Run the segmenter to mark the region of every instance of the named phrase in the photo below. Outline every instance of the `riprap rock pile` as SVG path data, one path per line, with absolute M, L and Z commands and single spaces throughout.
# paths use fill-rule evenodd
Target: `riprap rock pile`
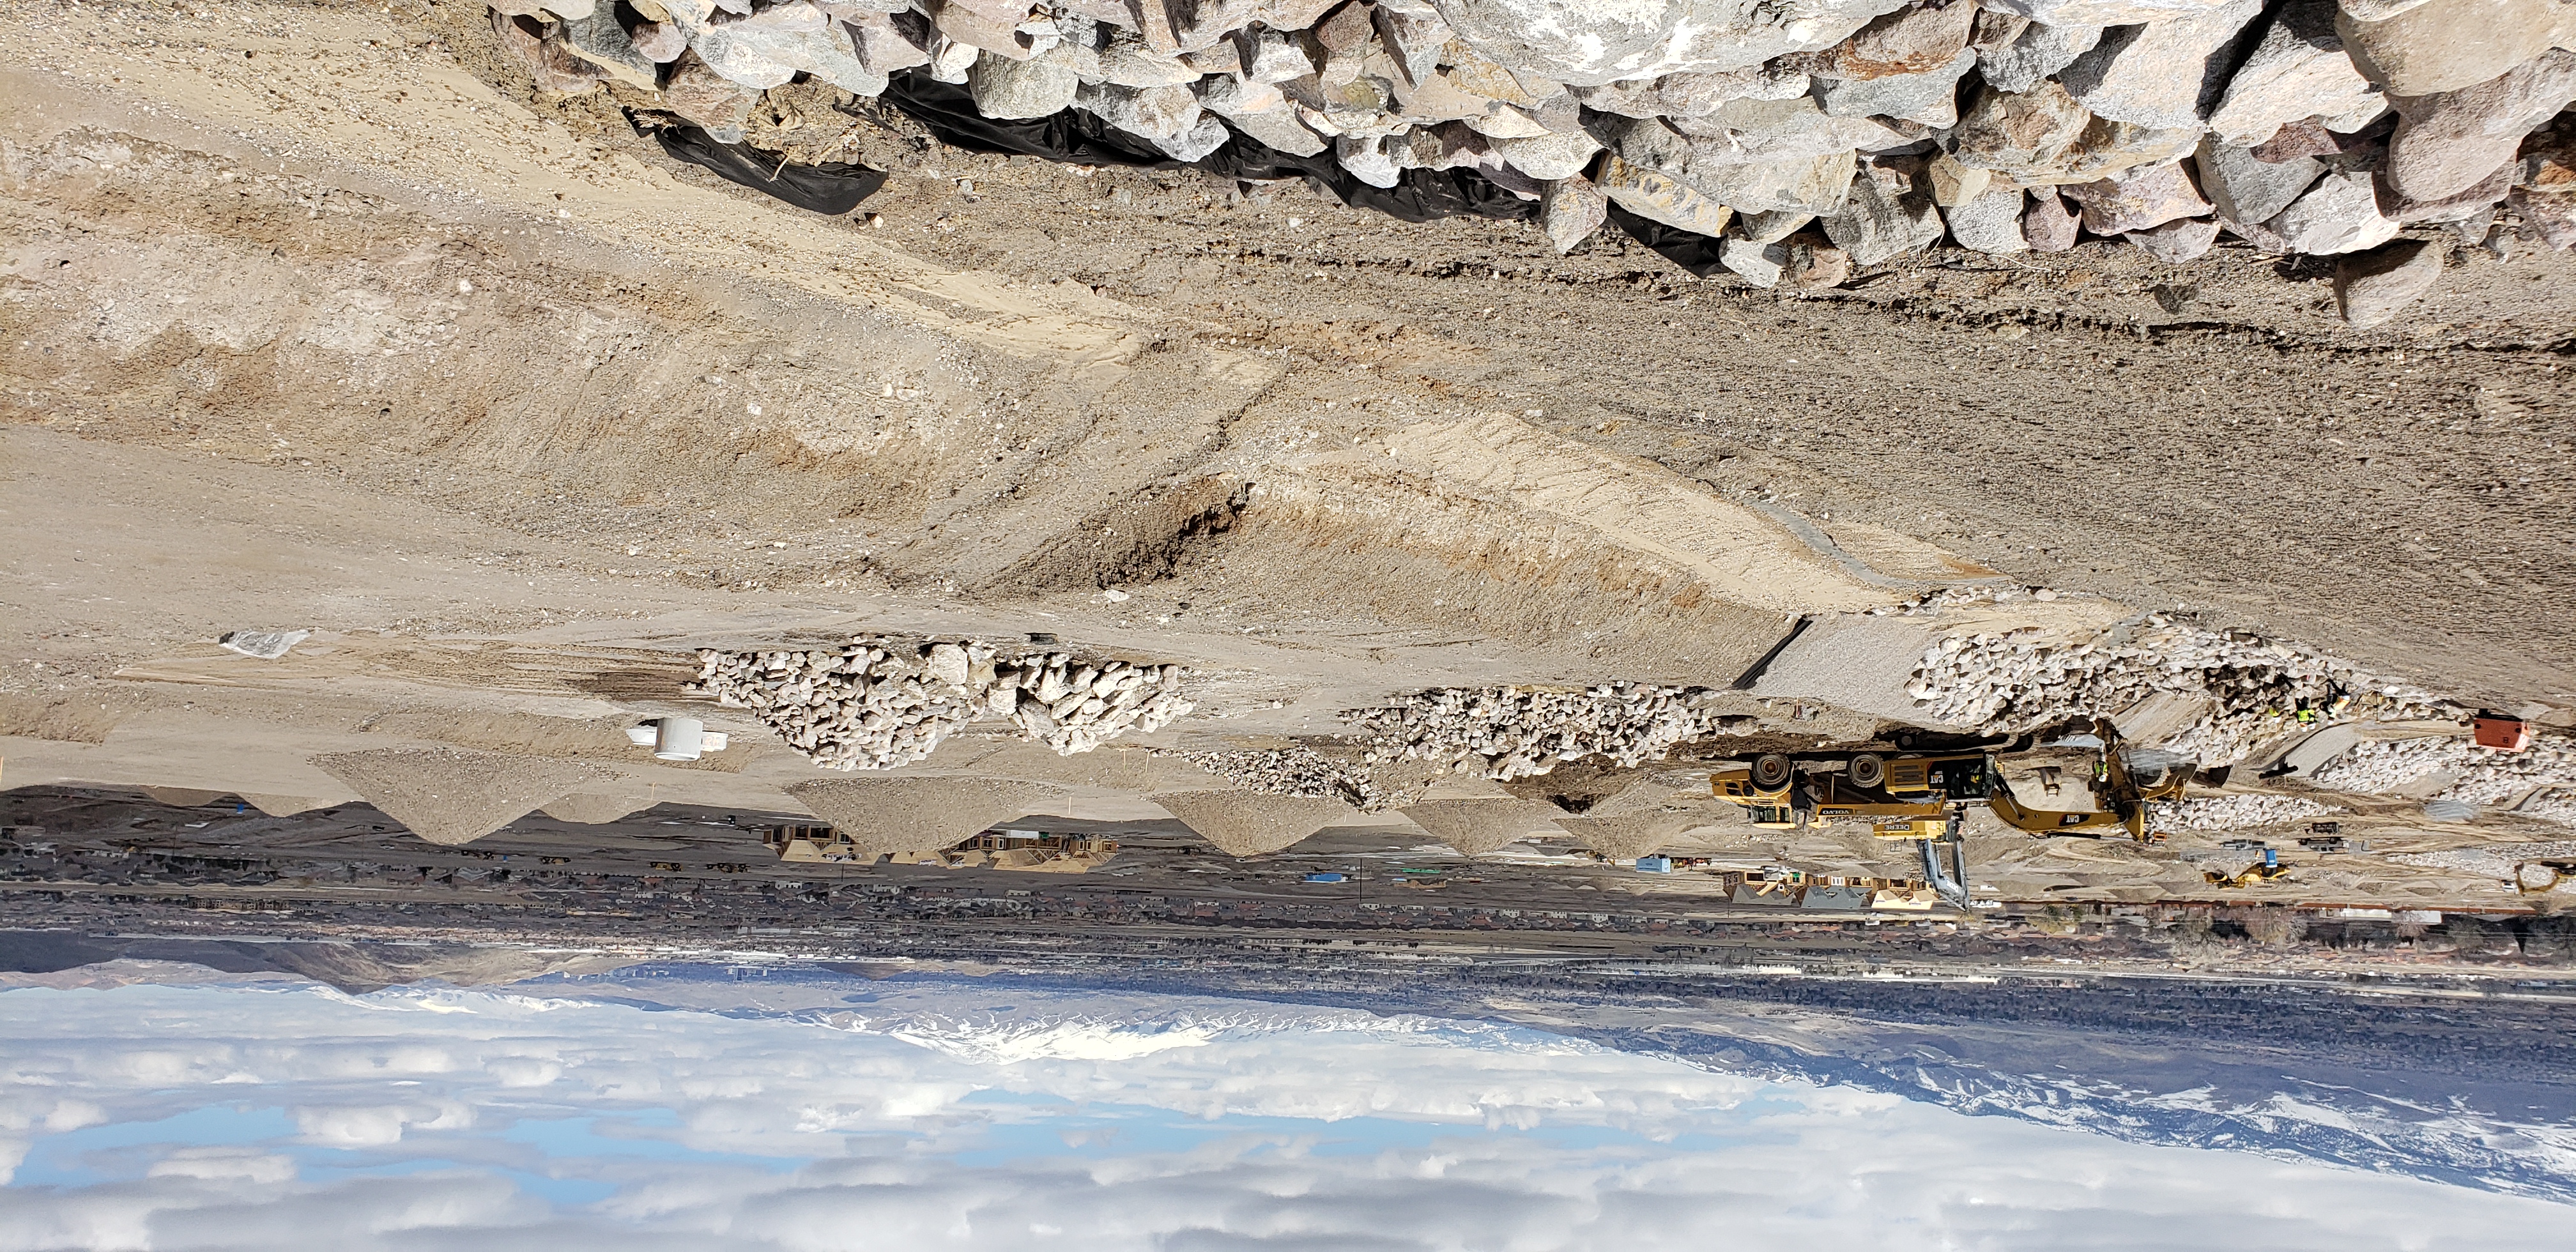
M 1177 753 L 1201 769 L 1225 779 L 1239 789 L 1264 794 L 1341 800 L 1366 813 L 1384 808 L 1391 799 L 1367 775 L 1350 770 L 1310 748 L 1297 748 Z
M 863 635 L 837 650 L 702 651 L 700 677 L 688 690 L 752 712 L 802 754 L 828 769 L 890 769 L 925 759 L 945 739 L 979 720 L 1012 721 L 1029 737 L 1067 755 L 1084 752 L 1136 729 L 1151 733 L 1194 707 L 1180 692 L 1181 666 L 1082 661 L 1067 653 L 1040 653 L 1002 661 L 990 645 L 971 641 L 905 642 Z
M 2441 737 L 2365 741 L 2313 772 L 2312 781 L 2321 786 L 2365 795 L 2398 792 L 2439 773 L 2451 777 L 2432 798 L 2483 806 L 2514 804 L 2523 815 L 2576 826 L 2576 738 L 2553 734 L 2538 737 L 2528 748 L 2510 753 L 2477 748 L 2467 738 Z
M 2368 712 L 2391 717 L 2438 716 L 2437 706 L 2420 692 L 2363 675 L 2348 663 L 2289 643 L 2207 631 L 2151 615 L 2133 628 L 2081 641 L 2053 641 L 2038 627 L 1993 634 L 1945 637 L 1927 651 L 1909 679 L 1908 694 L 1938 720 L 1988 733 L 2013 733 L 2086 717 L 2109 717 L 2162 693 L 2207 701 L 2205 709 L 2190 726 L 2154 744 L 2214 764 L 2236 761 L 2254 746 L 2285 728 L 2284 719 L 2303 712 L 2311 719 L 2341 720 Z
M 2157 802 L 2150 804 L 2150 827 L 2157 830 L 2220 831 L 2283 825 L 2342 811 L 2336 807 L 2302 797 L 2242 794 L 2201 797 L 2179 801 Z
M 1391 188 L 1410 170 L 1470 169 L 1538 206 L 1549 239 L 1568 250 L 1603 224 L 1608 206 L 1723 242 L 1719 262 L 1750 283 L 1819 282 L 1947 240 L 1979 252 L 2065 251 L 2084 233 L 2128 239 L 2163 261 L 2198 257 L 2223 229 L 2268 252 L 2359 256 L 2337 283 L 2356 322 L 2391 314 L 2440 273 L 2420 244 L 2391 243 L 2408 224 L 2453 223 L 2478 236 L 2508 199 L 2526 237 L 2558 249 L 2576 241 L 2576 165 L 2565 133 L 2526 142 L 2576 96 L 2576 7 L 2554 0 L 2172 0 L 1675 0 L 1604 5 L 1538 0 L 758 0 L 495 0 L 495 27 L 546 90 L 576 92 L 610 79 L 658 93 L 665 108 L 719 135 L 736 135 L 761 91 L 809 76 L 870 97 L 907 71 L 965 87 L 985 117 L 1029 120 L 1077 108 L 1183 162 L 1206 158 L 1236 132 L 1302 158 L 1326 153 L 1360 182 Z
M 1578 691 L 1553 691 L 1512 687 L 1431 690 L 1406 696 L 1393 705 L 1343 712 L 1342 718 L 1373 739 L 1364 759 L 1374 762 L 1399 759 L 1438 762 L 1457 772 L 1504 780 L 1548 773 L 1559 763 L 1600 755 L 1625 768 L 1664 757 L 1673 746 L 1720 733 L 1735 720 L 1715 712 L 1716 692 L 1703 688 L 1616 682 Z

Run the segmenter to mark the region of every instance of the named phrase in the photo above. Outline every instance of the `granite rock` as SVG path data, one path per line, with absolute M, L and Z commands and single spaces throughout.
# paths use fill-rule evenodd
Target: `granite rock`
M 2576 42 L 2576 8 L 2558 0 L 2431 0 L 2383 20 L 2363 21 L 2346 14 L 2337 22 L 2355 66 L 2390 95 L 2416 96 L 2460 90 L 2494 78 L 2551 50 Z
M 2193 158 L 2201 189 L 2222 217 L 2234 222 L 2263 223 L 2280 212 L 2316 181 L 2325 169 L 2324 163 L 2310 156 L 2298 155 L 2274 162 L 2258 159 L 2250 148 L 2227 145 L 2215 135 L 2206 137 Z
M 1492 148 L 1501 158 L 1533 179 L 1550 182 L 1571 178 L 1581 174 L 1602 146 L 1590 135 L 1577 131 L 1570 134 L 1545 133 L 1531 137 L 1493 139 Z
M 1852 265 L 1851 258 L 1838 248 L 1805 244 L 1794 244 L 1789 247 L 1788 260 L 1784 268 L 1784 276 L 1792 286 L 1800 289 L 1817 290 L 1838 287 L 1850 280 Z
M 2012 94 L 2026 92 L 2067 67 L 2097 44 L 2105 31 L 2101 26 L 2044 24 L 2028 22 L 2011 43 L 1995 48 L 1978 50 L 1980 76 L 1996 91 Z
M 1742 214 L 1736 221 L 1736 235 L 1753 243 L 1772 243 L 1784 240 L 1817 219 L 1815 214 L 1801 211 L 1778 211 Z
M 2179 219 L 2206 215 L 2212 207 L 2195 186 L 2182 163 L 2135 168 L 2112 178 L 2061 188 L 2065 196 L 2079 206 L 2084 228 L 2100 236 L 2145 231 Z
M 1814 92 L 1825 114 L 1840 117 L 1886 117 L 1918 122 L 1941 129 L 1957 123 L 1957 84 L 1976 65 L 1976 54 L 1963 48 L 1947 63 L 1922 72 L 1840 80 L 1819 78 Z
M 2390 100 L 2400 119 L 2389 141 L 2385 171 L 2393 187 L 2408 200 L 2437 200 L 2469 189 L 2511 160 L 2522 138 L 2546 123 L 2576 97 L 2576 52 L 2552 51 L 2490 80 L 2460 90 L 2417 96 L 2391 95 Z
M 1288 98 L 1273 85 L 1244 82 L 1232 75 L 1221 74 L 1201 78 L 1193 87 L 1204 110 L 1220 117 L 1247 136 L 1270 147 L 1298 156 L 1317 156 L 1331 145 L 1302 121 Z
M 1694 163 L 1683 174 L 1684 179 L 1700 191 L 1740 213 L 1794 212 L 1812 214 L 1834 211 L 1845 201 L 1857 164 L 1853 153 L 1846 150 L 1815 157 L 1756 162 Z
M 1958 246 L 1989 255 L 2005 255 L 2029 250 L 2030 245 L 2024 236 L 2022 226 L 2025 193 L 2014 187 L 1990 188 L 1962 203 L 1944 210 L 1945 221 L 1951 238 Z
M 2234 0 L 1977 0 L 1984 7 L 2051 25 L 2086 25 L 2105 27 L 2161 23 L 2205 14 L 2229 6 Z
M 2309 255 L 2334 255 L 2374 248 L 2396 237 L 2401 224 L 2379 214 L 2373 176 L 2366 171 L 2350 169 L 2328 174 L 2284 210 L 2264 224 L 2293 252 Z
M 2337 9 L 2332 0 L 2293 0 L 2277 11 L 2244 61 L 2234 72 L 2207 123 L 2225 143 L 2248 147 L 2262 144 L 2286 124 L 2314 116 L 2340 117 L 2383 105 L 2380 91 L 2353 63 L 2336 28 Z
M 1083 84 L 1068 55 L 1047 54 L 1018 60 L 986 50 L 974 60 L 967 82 L 977 108 L 984 116 L 997 119 L 1031 119 L 1049 116 L 1071 106 Z
M 2442 250 L 2420 240 L 2404 240 L 2366 252 L 2345 256 L 2337 265 L 2332 286 L 2339 310 L 2345 322 L 2356 327 L 2374 327 L 2387 323 L 2431 289 L 2440 278 L 2443 268 Z
M 2225 89 L 2233 50 L 2241 33 L 2263 9 L 2263 0 L 2238 0 L 2225 6 L 2174 19 L 2110 30 L 2088 51 L 2058 75 L 2068 92 L 2097 117 L 2155 128 L 2197 127 Z
M 1873 165 L 1861 167 L 1853 178 L 1847 198 L 1839 210 L 1819 219 L 1827 237 L 1858 266 L 1871 266 L 1940 242 L 1945 230 L 1927 186 L 1916 187 L 1917 180 L 1896 169 Z
M 1607 158 L 1600 175 L 1599 188 L 1612 202 L 1629 212 L 1676 228 L 1713 237 L 1721 235 L 1732 210 L 1675 177 L 1659 170 L 1629 163 L 1615 154 Z
M 1540 223 L 1543 234 L 1560 255 L 1567 253 L 1593 235 L 1606 221 L 1608 201 L 1599 188 L 1578 174 L 1550 183 L 1540 199 Z
M 2079 220 L 2054 188 L 2033 188 L 2029 194 L 2030 204 L 2023 214 L 2022 232 L 2031 250 L 2041 253 L 2060 253 L 2073 249 L 2078 239 Z
M 1937 5 L 1914 4 L 1877 17 L 1845 41 L 1829 49 L 1792 57 L 1798 68 L 1821 80 L 1858 81 L 1922 75 L 1945 69 L 1966 47 L 1979 10 L 1974 4 L 1962 1 Z
M 677 53 L 657 59 L 638 48 L 626 29 L 617 20 L 612 6 L 595 6 L 590 14 L 579 18 L 565 17 L 559 28 L 559 36 L 572 54 L 594 65 L 608 77 L 647 91 L 658 87 L 659 63 L 675 58 Z
M 2220 228 L 2219 223 L 2210 218 L 2185 218 L 2166 223 L 2148 230 L 2127 232 L 2125 238 L 2157 260 L 2167 264 L 2183 264 L 2201 258 L 2213 246 Z
M 1902 0 L 1625 0 L 1616 4 L 1591 0 L 1434 0 L 1434 6 L 1463 44 L 1485 57 L 1571 86 L 1590 86 L 1680 72 L 1726 71 L 1754 65 L 1785 54 L 1831 47 L 1900 5 Z
M 1789 249 L 1778 243 L 1763 244 L 1736 237 L 1723 239 L 1720 248 L 1720 264 L 1743 279 L 1751 286 L 1767 289 L 1777 285 L 1789 260 Z
M 1119 129 L 1150 140 L 1171 140 L 1187 134 L 1199 121 L 1202 111 L 1197 97 L 1188 87 L 1172 86 L 1137 88 L 1105 84 L 1082 84 L 1077 90 L 1073 104 Z

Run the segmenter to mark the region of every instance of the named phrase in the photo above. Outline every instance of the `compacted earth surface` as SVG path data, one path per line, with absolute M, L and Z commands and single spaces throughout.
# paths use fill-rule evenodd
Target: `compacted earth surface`
M 2568 518 L 2576 256 L 2512 231 L 2412 225 L 2440 276 L 2389 321 L 2347 322 L 2331 258 L 2274 255 L 2233 234 L 2186 261 L 2107 235 L 2053 253 L 1922 246 L 1814 287 L 1695 275 L 1613 227 L 1561 253 L 1535 220 L 1408 220 L 1344 205 L 1325 182 L 966 152 L 900 110 L 807 76 L 758 96 L 738 120 L 751 153 L 884 170 L 885 185 L 846 215 L 798 209 L 672 157 L 635 122 L 670 102 L 623 82 L 540 80 L 481 4 L 11 4 L 0 33 L 0 632 L 0 785 L 11 789 L 10 895 L 61 909 L 257 909 L 226 896 L 128 882 L 146 850 L 188 883 L 236 871 L 306 884 L 296 906 L 350 910 L 455 884 L 455 849 L 589 857 L 585 824 L 641 863 L 569 867 L 530 917 L 581 914 L 575 874 L 790 883 L 707 927 L 852 926 L 850 881 L 1020 899 L 1004 829 L 1052 836 L 1051 918 L 1096 916 L 1070 883 L 1139 876 L 1188 919 L 1374 927 L 1356 899 L 1300 912 L 1308 873 L 1387 881 L 1419 932 L 1549 918 L 1616 951 L 1657 923 L 1708 936 L 1779 907 L 2103 927 L 2119 918 L 2276 952 L 2326 920 L 2378 927 L 2352 949 L 2456 961 L 2509 934 L 2540 964 L 2564 955 L 2545 918 L 2576 885 L 2576 539 Z M 1972 807 L 1952 899 L 1913 845 L 1849 820 L 1775 829 L 1710 796 L 1710 776 L 1758 753 L 2099 744 L 2098 718 L 2191 779 L 2128 835 L 2041 838 Z M 277 841 L 324 814 L 366 826 L 304 873 Z M 2477 712 L 2517 721 L 2520 749 L 2470 747 Z M 2420 943 L 2446 913 L 2498 920 Z

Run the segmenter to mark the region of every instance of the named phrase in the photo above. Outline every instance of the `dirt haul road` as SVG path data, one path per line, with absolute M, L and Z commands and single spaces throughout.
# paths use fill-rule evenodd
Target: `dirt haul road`
M 0 26 L 6 485 L 9 733 L 61 746 L 152 723 L 163 753 L 349 747 L 394 699 L 484 718 L 424 737 L 535 751 L 530 717 L 605 717 L 687 647 L 878 631 L 1057 636 L 1206 670 L 1211 744 L 1332 730 L 1332 714 L 1416 686 L 1644 679 L 1725 686 L 1802 615 L 1860 611 L 1983 577 L 2101 597 L 2101 617 L 2165 607 L 2303 640 L 2467 701 L 2576 708 L 2576 566 L 2567 513 L 2569 255 L 2463 252 L 2414 316 L 2373 332 L 2341 329 L 2316 278 L 2230 247 L 2181 268 L 2094 243 L 2053 258 L 1926 254 L 1827 293 L 1771 293 L 1693 277 L 1611 237 L 1558 259 L 1531 226 L 1462 220 L 1416 226 L 1341 208 L 1296 185 L 1242 190 L 1181 173 L 1078 169 L 959 153 L 785 92 L 759 124 L 895 173 L 854 219 L 818 218 L 729 186 L 635 138 L 607 95 L 544 100 L 495 53 L 481 5 L 9 7 Z M 251 625 L 318 629 L 330 650 L 253 676 L 208 641 Z

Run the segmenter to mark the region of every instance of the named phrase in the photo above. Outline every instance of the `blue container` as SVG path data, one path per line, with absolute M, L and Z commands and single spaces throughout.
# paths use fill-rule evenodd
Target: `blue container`
M 1346 881 L 1345 875 L 1337 872 L 1319 872 L 1305 875 L 1304 881 L 1310 883 L 1340 883 Z
M 1654 873 L 1671 873 L 1672 865 L 1670 858 L 1665 856 L 1648 856 L 1638 858 L 1635 863 L 1635 867 L 1639 872 Z

